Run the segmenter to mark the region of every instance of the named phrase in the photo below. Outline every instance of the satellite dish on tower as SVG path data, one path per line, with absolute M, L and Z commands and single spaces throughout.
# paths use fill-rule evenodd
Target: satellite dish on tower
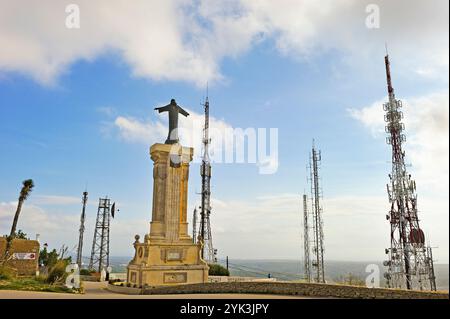
M 116 211 L 115 205 L 115 201 L 112 205 L 111 210 L 111 215 L 113 219 L 115 216 L 115 211 Z M 116 210 L 118 211 L 120 210 L 118 209 Z

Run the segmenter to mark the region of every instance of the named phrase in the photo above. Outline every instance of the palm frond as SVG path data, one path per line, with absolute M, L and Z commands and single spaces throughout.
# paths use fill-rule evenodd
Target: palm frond
M 20 192 L 19 200 L 26 200 L 32 190 L 34 186 L 34 183 L 32 179 L 28 179 L 24 181 L 23 182 L 23 186 Z

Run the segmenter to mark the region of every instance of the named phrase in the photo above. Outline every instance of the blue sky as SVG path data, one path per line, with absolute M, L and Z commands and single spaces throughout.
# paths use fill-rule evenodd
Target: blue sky
M 210 55 L 192 45 L 187 52 L 171 61 L 153 50 L 154 46 L 164 46 L 166 42 L 160 39 L 148 47 L 144 44 L 126 46 L 110 41 L 112 30 L 91 33 L 83 27 L 90 24 L 83 12 L 99 9 L 81 1 L 81 35 L 76 36 L 77 46 L 71 47 L 69 32 L 64 40 L 44 27 L 39 12 L 31 18 L 42 22 L 36 29 L 13 21 L 0 24 L 0 40 L 19 51 L 22 38 L 35 40 L 37 49 L 26 55 L 0 55 L 0 141 L 3 151 L 0 160 L 0 232 L 8 231 L 21 181 L 32 177 L 37 185 L 22 214 L 19 227 L 32 236 L 40 232 L 42 240 L 55 247 L 66 244 L 71 248 L 76 244 L 82 193 L 87 185 L 89 200 L 85 255 L 89 254 L 98 197 L 108 194 L 122 209 L 113 223 L 112 255 L 131 255 L 133 235 L 147 233 L 151 215 L 152 164 L 147 151 L 151 144 L 164 141 L 156 134 L 141 135 L 139 129 L 157 127 L 157 122 L 166 125 L 167 119 L 156 114 L 152 108 L 173 99 L 194 113 L 201 116 L 206 81 L 209 81 L 209 95 L 214 122 L 236 128 L 278 128 L 278 169 L 275 174 L 262 175 L 255 164 L 217 164 L 213 166 L 212 188 L 213 204 L 212 224 L 214 240 L 220 256 L 298 259 L 301 254 L 301 194 L 309 187 L 306 182 L 306 167 L 313 137 L 323 154 L 321 177 L 324 197 L 325 245 L 329 260 L 382 260 L 384 247 L 389 245 L 389 226 L 384 217 L 388 209 L 385 185 L 388 179 L 390 151 L 379 128 L 383 118 L 381 103 L 386 97 L 384 66 L 384 40 L 389 42 L 394 84 L 398 98 L 406 100 L 405 117 L 410 116 L 405 132 L 412 142 L 406 146 L 408 159 L 413 165 L 410 169 L 417 181 L 422 227 L 429 233 L 439 262 L 448 262 L 448 62 L 437 60 L 434 54 L 448 58 L 448 46 L 441 47 L 442 38 L 435 39 L 428 35 L 438 33 L 448 42 L 448 13 L 439 15 L 446 26 L 437 21 L 420 26 L 404 12 L 398 12 L 399 25 L 390 23 L 393 8 L 385 1 L 378 1 L 381 8 L 381 29 L 359 31 L 355 26 L 363 27 L 366 14 L 361 5 L 343 1 L 335 5 L 325 2 L 335 13 L 344 12 L 342 20 L 334 16 L 330 23 L 337 28 L 330 34 L 322 19 L 307 15 L 314 30 L 301 41 L 295 41 L 296 23 L 289 24 L 289 6 L 272 13 L 268 8 L 264 15 L 274 19 L 268 26 L 258 21 L 252 35 L 233 33 L 242 21 L 236 20 L 234 27 L 220 22 L 229 21 L 228 11 L 205 2 L 187 12 L 221 12 L 199 31 L 181 31 L 175 27 L 181 38 L 204 35 L 214 53 Z M 191 165 L 189 191 L 189 215 L 199 199 L 200 182 L 199 164 Z M 244 1 L 236 7 L 242 18 L 259 18 L 263 11 Z M 117 38 L 139 39 L 136 28 L 125 26 Z M 182 62 L 191 53 L 205 64 L 189 70 L 189 62 Z M 90 36 L 106 45 L 99 49 L 81 40 Z M 52 14 L 59 9 L 47 2 L 37 11 Z M 238 44 L 232 48 L 219 44 L 227 40 L 225 34 L 231 34 Z M 315 9 L 317 5 L 301 0 L 298 11 Z M 10 1 L 0 1 L 6 11 L 15 12 L 18 8 Z M 423 1 L 409 3 L 412 12 L 422 11 Z M 170 14 L 179 5 L 175 0 L 171 7 L 161 9 L 160 15 Z M 124 12 L 121 18 L 133 20 L 133 10 Z M 181 63 L 180 77 L 169 65 Z M 127 127 L 121 127 L 119 118 L 131 121 Z M 436 10 L 449 4 L 436 0 Z M 286 24 L 280 24 L 276 14 L 287 18 Z M 353 17 L 354 22 L 343 21 L 346 15 Z M 417 34 L 416 28 L 425 29 L 424 34 Z M 430 135 L 439 140 L 427 142 Z M 421 42 L 429 44 L 425 51 Z M 427 119 L 441 119 L 439 123 Z M 447 189 L 444 195 L 438 190 Z

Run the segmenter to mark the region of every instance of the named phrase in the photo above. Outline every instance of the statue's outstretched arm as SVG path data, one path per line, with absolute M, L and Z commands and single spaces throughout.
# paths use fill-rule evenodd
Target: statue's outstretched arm
M 179 113 L 180 113 L 186 117 L 189 116 L 189 113 L 179 106 L 178 105 Z
M 171 105 L 166 105 L 166 106 L 155 108 L 155 110 L 156 110 L 160 113 L 162 112 L 169 111 L 169 106 Z

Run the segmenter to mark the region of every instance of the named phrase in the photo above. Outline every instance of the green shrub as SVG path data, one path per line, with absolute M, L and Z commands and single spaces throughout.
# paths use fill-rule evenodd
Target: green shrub
M 47 277 L 47 283 L 53 284 L 56 283 L 63 283 L 68 274 L 66 272 L 67 261 L 63 260 L 58 260 L 55 265 L 51 268 Z
M 57 263 L 59 255 L 58 254 L 55 248 L 52 251 L 48 252 L 46 247 L 44 247 L 44 249 L 40 251 L 39 258 L 39 264 L 42 265 L 47 266 L 45 267 L 51 268 Z
M 229 276 L 230 274 L 228 269 L 219 264 L 209 264 L 209 275 L 212 276 Z

